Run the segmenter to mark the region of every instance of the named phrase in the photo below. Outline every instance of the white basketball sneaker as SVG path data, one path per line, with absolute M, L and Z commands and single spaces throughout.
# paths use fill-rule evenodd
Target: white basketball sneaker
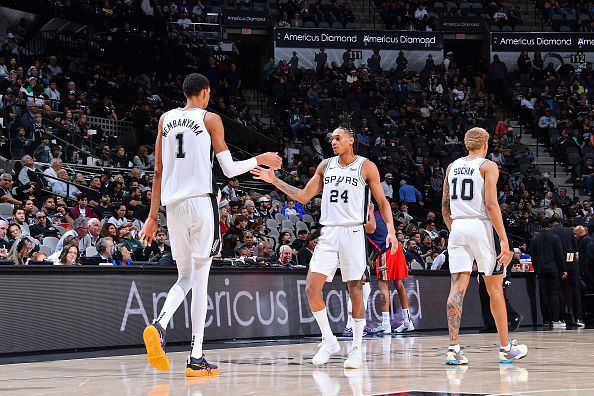
M 392 330 L 390 322 L 389 321 L 387 322 L 382 322 L 380 326 L 380 329 L 383 330 L 383 335 L 387 335 L 391 334 Z
M 358 369 L 362 367 L 363 365 L 363 357 L 361 349 L 358 347 L 354 347 L 349 354 L 348 358 L 345 360 L 344 364 L 344 368 L 347 369 Z
M 312 359 L 312 363 L 315 365 L 322 365 L 328 362 L 331 355 L 336 353 L 340 351 L 340 346 L 335 336 L 334 338 L 328 339 L 322 339 L 322 341 L 319 345 L 319 349 L 315 356 Z
M 397 333 L 408 332 L 413 331 L 415 330 L 414 326 L 412 322 L 403 322 L 396 330 Z

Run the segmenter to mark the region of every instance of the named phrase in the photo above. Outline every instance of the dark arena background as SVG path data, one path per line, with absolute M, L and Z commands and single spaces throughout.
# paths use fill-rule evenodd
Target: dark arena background
M 594 212 L 591 201 L 594 190 L 594 12 L 591 3 L 568 0 L 450 1 L 365 0 L 0 0 L 0 313 L 0 394 L 18 395 L 311 395 L 594 395 L 594 385 L 587 377 L 594 363 Z M 229 179 L 214 160 L 214 180 L 221 192 L 218 209 L 221 252 L 213 258 L 209 279 L 204 340 L 205 356 L 220 368 L 219 376 L 185 377 L 184 370 L 192 337 L 191 294 L 187 295 L 166 328 L 170 371 L 158 372 L 147 361 L 142 331 L 156 319 L 178 274 L 171 252 L 166 207 L 159 207 L 156 240 L 147 246 L 139 237 L 151 211 L 159 118 L 167 111 L 186 105 L 182 84 L 189 73 L 202 73 L 211 84 L 208 111 L 220 115 L 231 155 L 237 162 L 271 150 L 284 159 L 276 177 L 301 189 L 315 176 L 320 161 L 333 156 L 332 133 L 347 120 L 358 154 L 376 163 L 409 275 L 402 280 L 410 311 L 404 311 L 394 284 L 389 282 L 389 316 L 384 316 L 375 260 L 369 259 L 371 275 L 360 369 L 342 369 L 351 346 L 347 325 L 349 295 L 339 271 L 323 292 L 331 329 L 342 349 L 322 366 L 312 365 L 321 331 L 307 301 L 306 276 L 321 231 L 321 193 L 303 204 L 247 173 Z M 443 365 L 449 343 L 447 302 L 450 291 L 449 232 L 441 212 L 447 165 L 467 154 L 463 135 L 474 126 L 489 132 L 488 158 L 498 166 L 497 197 L 513 256 L 504 281 L 510 338 L 529 346 L 527 358 L 510 364 L 497 363 L 497 335 L 482 274 L 472 272 L 463 307 L 460 342 L 469 365 Z

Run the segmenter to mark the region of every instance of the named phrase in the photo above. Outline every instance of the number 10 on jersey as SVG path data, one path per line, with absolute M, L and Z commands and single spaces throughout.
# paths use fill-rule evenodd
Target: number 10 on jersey
M 462 200 L 468 201 L 473 199 L 473 179 L 466 178 L 461 180 L 460 187 L 460 195 L 459 195 Z M 458 200 L 458 178 L 452 178 L 451 183 L 452 194 L 451 197 L 452 200 Z

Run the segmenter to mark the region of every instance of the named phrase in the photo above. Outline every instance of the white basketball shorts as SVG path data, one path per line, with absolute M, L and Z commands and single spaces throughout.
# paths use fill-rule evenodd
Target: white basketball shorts
M 310 272 L 320 273 L 327 276 L 326 282 L 331 282 L 338 267 L 340 267 L 343 282 L 363 279 L 367 265 L 366 242 L 365 231 L 363 225 L 358 225 L 354 226 L 323 226 L 310 263 Z
M 220 252 L 221 246 L 218 205 L 218 199 L 217 195 L 203 195 L 189 198 L 167 206 L 167 224 L 172 252 L 172 259 L 179 260 L 195 258 L 206 258 L 214 256 Z
M 450 273 L 468 272 L 472 272 L 473 262 L 476 260 L 478 271 L 487 276 L 505 274 L 505 267 L 497 262 L 496 259 L 500 251 L 500 246 L 499 239 L 492 226 L 490 220 L 474 219 L 454 219 L 452 225 L 452 227 L 448 242 L 449 262 Z

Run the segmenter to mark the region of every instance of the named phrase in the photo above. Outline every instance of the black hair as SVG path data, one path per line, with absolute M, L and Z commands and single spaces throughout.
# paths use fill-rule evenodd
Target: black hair
M 199 95 L 202 91 L 209 88 L 209 82 L 207 78 L 203 75 L 198 73 L 191 73 L 184 79 L 183 86 L 183 92 L 186 97 L 190 97 Z
M 343 130 L 354 138 L 353 145 L 353 153 L 357 153 L 357 138 L 351 122 L 354 113 L 344 112 L 338 116 L 339 121 L 337 128 Z

